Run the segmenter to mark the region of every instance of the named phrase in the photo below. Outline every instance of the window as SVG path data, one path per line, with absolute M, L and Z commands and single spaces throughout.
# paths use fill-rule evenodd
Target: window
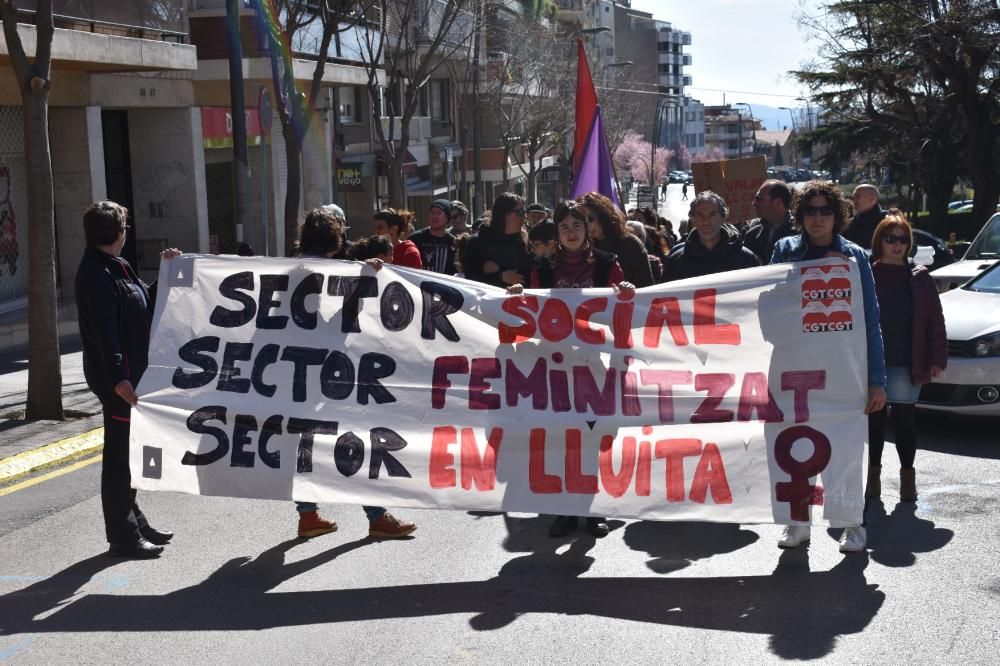
M 431 115 L 434 120 L 441 122 L 446 122 L 450 121 L 450 117 L 451 107 L 449 89 L 449 80 L 445 79 L 431 80 L 430 90 L 431 98 Z
M 344 87 L 337 90 L 338 102 L 338 110 L 339 122 L 343 124 L 357 123 L 359 120 L 357 113 L 355 97 L 355 88 L 351 87 Z

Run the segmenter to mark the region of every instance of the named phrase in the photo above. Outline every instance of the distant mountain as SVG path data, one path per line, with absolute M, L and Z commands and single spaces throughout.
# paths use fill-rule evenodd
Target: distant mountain
M 792 129 L 789 111 L 764 105 L 759 105 L 755 104 L 752 108 L 754 117 L 761 120 L 764 126 L 764 129 L 771 130 Z M 792 107 L 796 126 L 801 122 L 805 120 L 805 109 Z

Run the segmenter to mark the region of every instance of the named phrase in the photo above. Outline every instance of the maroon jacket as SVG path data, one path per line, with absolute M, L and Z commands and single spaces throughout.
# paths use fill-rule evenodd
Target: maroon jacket
M 911 269 L 911 284 L 913 292 L 913 325 L 911 377 L 914 384 L 921 385 L 931 381 L 930 368 L 935 365 L 943 369 L 947 366 L 948 355 L 946 331 L 942 308 L 934 282 L 925 266 L 916 265 Z

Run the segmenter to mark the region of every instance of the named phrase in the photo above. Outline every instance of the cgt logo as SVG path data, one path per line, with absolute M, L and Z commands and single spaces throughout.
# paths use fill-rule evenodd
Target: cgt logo
M 832 277 L 828 279 L 810 278 L 802 281 L 802 306 L 804 307 L 811 302 L 819 302 L 828 307 L 836 301 L 845 301 L 849 307 L 852 293 L 850 279 L 846 277 Z
M 836 332 L 841 332 L 853 330 L 853 319 L 851 313 L 846 311 L 835 311 L 828 313 L 820 311 L 815 311 L 804 313 L 802 321 L 803 333 Z

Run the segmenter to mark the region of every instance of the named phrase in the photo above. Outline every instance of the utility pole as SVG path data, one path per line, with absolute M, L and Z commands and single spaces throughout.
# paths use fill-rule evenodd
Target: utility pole
M 244 94 L 244 83 L 242 65 L 242 50 L 240 32 L 240 0 L 227 0 L 226 5 L 229 42 L 228 53 L 233 143 L 233 170 L 235 190 L 235 220 L 238 240 L 243 237 L 243 230 L 248 228 L 249 214 L 247 197 L 250 190 L 250 171 L 248 163 L 246 117 Z
M 484 199 L 481 156 L 482 152 L 481 111 L 480 76 L 480 53 L 481 27 L 483 19 L 481 1 L 476 1 L 475 6 L 475 22 L 473 56 L 473 94 L 474 98 L 473 115 L 473 151 L 474 175 L 473 216 L 477 217 L 483 213 Z

